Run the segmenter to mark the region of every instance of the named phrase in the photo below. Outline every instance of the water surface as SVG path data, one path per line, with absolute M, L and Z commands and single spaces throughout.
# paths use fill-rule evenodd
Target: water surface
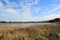
M 20 27 L 23 26 L 21 27 L 25 26 L 23 27 L 32 26 L 44 24 L 51 24 L 49 23 L 1 23 L 0 26 L 16 26 Z

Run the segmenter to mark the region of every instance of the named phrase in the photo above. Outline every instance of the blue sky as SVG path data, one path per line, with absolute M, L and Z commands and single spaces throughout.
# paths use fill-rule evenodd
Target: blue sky
M 0 0 L 0 21 L 40 21 L 49 20 L 55 18 L 60 17 L 60 0 Z

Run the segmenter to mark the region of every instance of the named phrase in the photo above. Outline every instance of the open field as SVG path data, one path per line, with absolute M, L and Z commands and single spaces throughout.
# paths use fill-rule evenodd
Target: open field
M 20 28 L 22 27 L 1 27 L 0 25 L 0 40 L 60 40 L 60 24 L 46 24 L 42 25 L 38 25 L 29 27 Z

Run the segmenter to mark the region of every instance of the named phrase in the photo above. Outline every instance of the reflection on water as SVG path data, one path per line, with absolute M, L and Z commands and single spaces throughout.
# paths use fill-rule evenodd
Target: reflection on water
M 0 26 L 19 26 L 17 27 L 22 26 L 31 26 L 43 24 L 50 24 L 48 23 L 2 23 L 4 24 L 0 24 Z

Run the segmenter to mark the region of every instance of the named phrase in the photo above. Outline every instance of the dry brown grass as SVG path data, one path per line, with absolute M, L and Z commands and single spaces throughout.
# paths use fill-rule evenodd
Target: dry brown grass
M 22 27 L 0 27 L 0 40 L 60 40 L 60 24 L 45 24 L 43 25 L 39 25 L 28 27 L 20 28 Z

